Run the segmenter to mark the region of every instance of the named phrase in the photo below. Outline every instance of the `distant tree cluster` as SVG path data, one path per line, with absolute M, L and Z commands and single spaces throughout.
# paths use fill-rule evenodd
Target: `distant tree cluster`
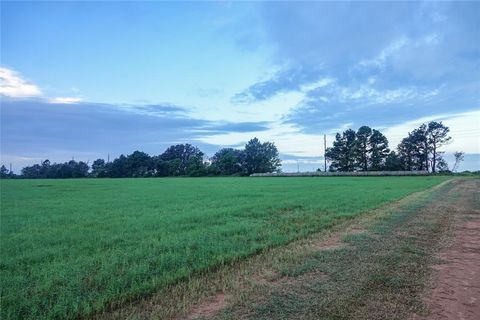
M 32 166 L 23 168 L 21 173 L 22 177 L 27 178 L 79 178 L 86 177 L 89 171 L 89 167 L 87 163 L 80 161 L 79 162 L 72 160 L 68 162 L 57 164 L 59 163 L 55 163 L 51 164 L 49 160 L 45 160 L 40 164 L 36 164 Z
M 360 127 L 356 132 L 350 128 L 341 134 L 337 133 L 332 147 L 328 148 L 326 152 L 327 159 L 331 162 L 330 171 L 377 171 L 382 170 L 393 171 L 408 170 L 406 171 L 421 170 L 434 172 L 444 172 L 449 171 L 447 163 L 442 157 L 443 153 L 439 149 L 450 141 L 449 128 L 439 122 L 433 121 L 427 124 L 423 124 L 418 128 L 409 133 L 407 137 L 403 139 L 397 148 L 397 152 L 389 150 L 388 141 L 386 137 L 379 131 L 366 126 Z M 460 153 L 457 158 L 461 161 L 464 153 Z
M 147 177 L 192 176 L 239 175 L 237 176 L 279 171 L 281 166 L 278 150 L 272 142 L 260 142 L 256 137 L 248 142 L 243 150 L 228 148 L 220 149 L 211 159 L 206 160 L 203 152 L 198 148 L 190 144 L 180 144 L 171 146 L 158 156 L 151 156 L 144 152 L 136 151 L 126 156 L 122 154 L 111 162 L 107 162 L 103 159 L 94 160 L 91 166 L 84 162 L 77 162 L 73 160 L 63 163 L 55 163 L 51 164 L 49 160 L 22 169 L 20 178 L 81 178 L 85 177 L 108 178 Z M 1 170 L 2 178 L 16 177 L 2 165 Z
M 13 172 L 9 171 L 5 166 L 6 165 L 2 165 L 0 168 L 0 178 L 4 179 L 11 178 L 15 178 L 16 176 Z
M 379 131 L 366 126 L 361 126 L 356 132 L 350 128 L 341 134 L 337 133 L 332 147 L 327 149 L 326 156 L 331 162 L 330 171 L 373 171 L 382 170 L 385 166 L 385 160 L 389 152 L 387 138 Z

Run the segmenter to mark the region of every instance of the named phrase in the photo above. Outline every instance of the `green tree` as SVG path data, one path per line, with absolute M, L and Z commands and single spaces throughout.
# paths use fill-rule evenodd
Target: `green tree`
M 187 175 L 189 171 L 188 167 L 195 167 L 197 168 L 203 165 L 203 159 L 204 153 L 200 151 L 197 147 L 189 144 L 177 144 L 169 147 L 160 157 L 163 161 L 176 161 L 171 163 L 170 164 L 170 168 L 174 172 L 170 171 L 170 175 Z
M 274 143 L 268 142 L 262 143 L 256 138 L 249 141 L 245 146 L 245 155 L 244 172 L 249 175 L 255 173 L 265 173 L 274 172 L 279 170 L 281 166 L 281 162 L 279 158 L 279 154 L 277 149 Z
M 105 177 L 106 175 L 106 165 L 105 160 L 101 159 L 96 159 L 92 164 L 91 169 L 92 167 L 92 173 L 91 173 L 93 177 Z
M 40 176 L 43 178 L 55 178 L 55 174 L 54 172 L 55 170 L 56 169 L 51 167 L 51 162 L 47 159 L 41 163 L 41 165 Z
M 333 143 L 333 147 L 327 148 L 325 156 L 331 163 L 329 171 L 355 171 L 357 161 L 356 160 L 356 133 L 353 129 L 348 129 L 340 135 L 340 133 L 336 133 L 335 140 Z
M 415 165 L 417 170 L 424 170 L 429 171 L 429 163 L 428 159 L 429 149 L 427 133 L 427 128 L 425 124 L 423 124 L 418 128 L 412 131 L 412 141 L 414 149 L 414 155 Z
M 218 151 L 215 154 L 211 159 L 212 163 L 212 169 L 216 174 L 225 175 L 230 175 L 241 174 L 242 172 L 245 159 L 245 154 L 243 150 L 239 150 L 231 148 L 223 148 Z
M 55 163 L 51 164 L 47 159 L 40 164 L 36 164 L 32 166 L 28 166 L 22 169 L 22 176 L 25 178 L 32 178 L 30 179 L 43 178 L 55 179 L 58 178 L 80 178 L 88 176 L 89 167 L 87 163 L 81 161 L 77 162 L 73 160 L 63 163 Z
M 7 168 L 3 165 L 0 168 L 0 178 L 4 179 L 9 177 Z
M 432 155 L 432 172 L 435 173 L 436 169 L 437 162 L 441 159 L 441 155 L 439 151 L 438 152 L 439 148 L 446 144 L 450 142 L 451 138 L 448 134 L 450 130 L 447 126 L 444 125 L 440 122 L 433 121 L 428 123 L 428 127 L 426 133 L 428 139 L 429 149 Z
M 365 171 L 369 170 L 370 146 L 370 141 L 372 133 L 372 129 L 367 126 L 362 126 L 357 130 L 356 135 L 356 141 L 355 146 L 356 150 L 355 155 L 356 153 L 356 160 L 358 164 L 358 167 Z
M 413 152 L 414 150 L 413 143 L 411 139 L 410 135 L 407 137 L 402 139 L 401 143 L 397 146 L 398 152 L 398 157 L 401 162 L 402 162 L 402 166 L 405 170 L 412 171 L 414 166 L 414 156 Z
M 207 174 L 207 170 L 206 166 L 203 161 L 203 156 L 202 156 L 196 155 L 198 156 L 192 157 L 190 158 L 187 164 L 187 175 L 195 177 L 208 175 Z
M 451 172 L 449 169 L 448 163 L 445 160 L 442 156 L 439 156 L 437 159 L 437 171 L 441 173 L 447 173 Z
M 409 133 L 407 137 L 402 140 L 398 147 L 399 155 L 402 160 L 404 164 L 405 169 L 410 171 L 415 170 L 428 170 L 428 154 L 429 150 L 427 134 L 427 128 L 425 124 L 423 124 L 418 128 Z
M 388 147 L 388 140 L 380 131 L 373 129 L 372 133 L 369 139 L 369 144 L 370 148 L 369 151 L 370 155 L 369 164 L 369 170 L 376 171 L 383 170 L 385 166 L 385 162 L 388 155 L 390 151 Z
M 154 164 L 151 157 L 147 153 L 139 151 L 134 151 L 133 153 L 127 156 L 125 163 L 125 168 L 127 176 L 132 177 L 143 177 L 152 176 L 154 173 Z
M 162 160 L 160 156 L 156 156 L 152 158 L 152 159 L 154 170 L 154 175 L 158 177 L 167 176 L 168 176 L 170 171 L 169 172 L 170 167 L 169 166 L 169 162 L 167 161 Z
M 399 171 L 404 170 L 404 165 L 401 159 L 397 154 L 395 151 L 391 151 L 387 156 L 385 160 L 385 164 L 384 169 L 388 171 Z
M 42 168 L 39 164 L 35 164 L 31 166 L 27 166 L 21 169 L 21 175 L 25 178 L 30 178 L 32 179 L 39 178 L 42 176 L 40 175 L 41 169 Z
M 126 165 L 126 161 L 127 157 L 125 155 L 121 154 L 121 155 L 106 166 L 108 168 L 107 173 L 108 171 L 108 177 L 117 178 L 123 177 L 127 177 Z
M 325 156 L 330 163 L 329 171 L 342 171 L 345 166 L 345 156 L 344 152 L 345 146 L 345 142 L 342 135 L 340 133 L 336 133 L 335 137 L 335 141 L 333 142 L 333 146 L 326 149 Z
M 448 135 L 450 129 L 441 123 L 433 121 L 427 124 L 423 124 L 418 128 L 409 133 L 408 137 L 404 138 L 398 147 L 399 154 L 407 169 L 410 170 L 424 170 L 429 171 L 430 161 L 432 172 L 436 172 L 438 162 L 442 154 L 438 149 L 452 140 Z

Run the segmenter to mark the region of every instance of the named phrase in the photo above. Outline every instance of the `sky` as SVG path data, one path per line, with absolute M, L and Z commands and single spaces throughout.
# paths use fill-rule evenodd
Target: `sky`
M 170 144 L 193 143 L 209 156 L 222 147 L 240 148 L 253 137 L 274 142 L 282 158 L 284 171 L 305 171 L 315 169 L 323 165 L 323 134 L 327 135 L 327 145 L 331 144 L 337 131 L 368 125 L 385 133 L 394 151 L 402 138 L 423 122 L 440 121 L 450 127 L 453 142 L 443 148 L 450 163 L 454 150 L 467 152 L 460 170 L 480 170 L 480 2 L 226 2 L 31 2 L 1 1 L 0 91 L 1 101 L 1 164 L 11 164 L 15 171 L 47 158 L 54 163 L 72 159 L 92 162 L 96 158 L 112 158 L 140 149 L 152 155 L 161 154 Z

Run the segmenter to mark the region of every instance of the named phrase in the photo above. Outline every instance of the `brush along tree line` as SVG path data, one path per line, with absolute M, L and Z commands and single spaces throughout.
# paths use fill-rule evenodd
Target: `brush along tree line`
M 247 175 L 255 173 L 266 173 L 279 171 L 281 167 L 278 150 L 272 142 L 261 142 L 255 137 L 248 142 L 243 150 L 228 148 L 220 149 L 209 161 L 205 161 L 205 154 L 198 148 L 189 144 L 180 144 L 171 146 L 161 154 L 157 156 L 151 156 L 144 152 L 136 151 L 129 155 L 122 155 L 110 162 L 100 159 L 95 160 L 91 166 L 81 161 L 77 162 L 73 160 L 63 163 L 51 163 L 47 160 L 35 165 L 23 168 L 19 177 L 26 178 L 70 178 L 93 177 L 103 178 L 184 176 Z M 356 132 L 350 128 L 341 134 L 337 133 L 332 147 L 326 149 L 326 156 L 330 163 L 329 171 L 376 171 L 425 170 L 433 172 L 449 170 L 442 156 L 442 152 L 438 149 L 450 141 L 449 128 L 439 122 L 432 122 L 422 125 L 408 134 L 401 142 L 398 147 L 398 152 L 390 151 L 387 138 L 379 131 L 363 125 Z M 3 166 L 0 168 L 1 178 L 17 177 Z

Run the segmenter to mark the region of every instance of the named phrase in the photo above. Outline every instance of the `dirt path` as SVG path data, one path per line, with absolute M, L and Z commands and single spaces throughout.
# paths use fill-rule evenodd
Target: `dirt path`
M 480 318 L 480 209 L 478 184 L 471 182 L 462 185 L 459 189 L 459 199 L 455 202 L 463 206 L 456 208 L 457 215 L 455 219 L 452 241 L 448 245 L 437 254 L 442 263 L 433 266 L 435 271 L 431 283 L 432 288 L 425 298 L 430 310 L 430 315 L 424 319 L 456 319 L 475 320 Z

